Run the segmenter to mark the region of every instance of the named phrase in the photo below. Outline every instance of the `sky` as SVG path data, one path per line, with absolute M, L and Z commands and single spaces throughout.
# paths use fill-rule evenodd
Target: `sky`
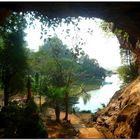
M 54 36 L 54 34 L 58 36 L 63 42 L 63 44 L 65 44 L 70 47 L 71 47 L 80 40 L 82 39 L 84 43 L 84 44 L 82 47 L 83 50 L 88 54 L 90 58 L 94 58 L 97 59 L 100 65 L 101 66 L 107 69 L 113 69 L 119 67 L 121 64 L 120 52 L 119 47 L 119 43 L 115 35 L 111 34 L 109 37 L 101 28 L 100 25 L 101 19 L 87 19 L 81 18 L 80 22 L 78 22 L 78 28 L 79 26 L 80 30 L 77 30 L 72 23 L 68 25 L 64 23 L 56 28 L 55 31 L 51 28 L 45 27 L 47 30 L 47 35 L 43 36 L 43 37 L 42 41 L 40 38 L 41 34 L 41 23 L 37 20 L 36 20 L 33 22 L 37 25 L 36 26 L 35 28 L 31 27 L 29 29 L 29 27 L 24 31 L 28 34 L 27 35 L 25 39 L 27 41 L 28 45 L 29 48 L 35 51 L 37 51 L 42 44 L 43 44 L 43 40 L 44 38 L 48 38 L 48 35 Z M 69 33 L 67 35 L 66 30 L 69 29 Z

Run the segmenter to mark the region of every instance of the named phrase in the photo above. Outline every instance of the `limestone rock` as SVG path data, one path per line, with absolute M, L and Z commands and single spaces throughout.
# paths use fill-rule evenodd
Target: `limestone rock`
M 108 129 L 111 133 L 112 132 L 116 139 L 117 138 L 139 138 L 140 136 L 140 96 L 140 77 L 139 77 L 122 90 L 118 91 L 121 93 L 116 92 L 117 96 L 115 94 L 114 96 L 111 100 L 107 107 L 102 110 L 99 113 L 98 111 L 98 116 L 97 120 L 103 120 L 104 117 L 105 123 L 109 126 Z

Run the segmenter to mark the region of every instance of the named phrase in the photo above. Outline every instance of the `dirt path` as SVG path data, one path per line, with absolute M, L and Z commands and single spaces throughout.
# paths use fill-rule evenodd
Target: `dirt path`
M 63 121 L 60 122 L 62 123 L 56 123 L 55 120 L 55 114 L 53 109 L 49 108 L 48 108 L 45 116 L 44 117 L 44 122 L 47 128 L 48 132 L 48 138 L 105 138 L 102 132 L 98 131 L 97 128 L 93 127 L 86 127 L 86 123 L 89 119 L 91 116 L 91 114 L 86 114 L 88 113 L 76 115 L 77 114 L 69 114 L 69 117 L 70 123 Z M 65 113 L 63 112 L 61 112 L 60 117 L 61 120 L 63 120 Z
M 49 108 L 48 108 L 43 118 L 43 120 L 46 126 L 48 133 L 48 138 L 77 138 L 77 132 L 76 132 L 71 124 L 72 123 L 66 123 L 68 122 L 62 121 L 60 122 L 62 123 L 57 123 L 55 120 L 55 114 L 53 109 Z M 64 114 L 65 113 L 61 112 L 60 119 L 63 120 L 64 116 Z M 77 121 L 78 124 L 79 120 L 75 117 L 77 116 L 74 116 L 72 121 Z

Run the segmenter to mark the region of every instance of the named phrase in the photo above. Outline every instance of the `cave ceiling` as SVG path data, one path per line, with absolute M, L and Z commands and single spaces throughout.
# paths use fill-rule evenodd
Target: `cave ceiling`
M 80 16 L 85 17 L 94 17 L 103 19 L 107 21 L 112 22 L 119 28 L 123 29 L 124 30 L 138 39 L 140 38 L 140 2 L 66 2 L 62 1 L 64 2 L 0 2 L 0 12 L 4 9 L 15 11 L 37 11 L 42 14 L 50 18 L 58 17 L 61 18 L 70 17 L 68 16 L 76 17 Z

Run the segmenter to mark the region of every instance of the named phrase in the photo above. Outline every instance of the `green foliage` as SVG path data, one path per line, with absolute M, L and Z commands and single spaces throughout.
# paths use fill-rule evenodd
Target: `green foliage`
M 24 13 L 19 12 L 21 13 L 15 12 L 11 12 L 10 16 L 7 17 L 5 22 L 3 26 L 0 26 L 0 32 L 1 34 L 6 33 L 10 33 L 19 31 L 23 31 L 25 28 L 27 24 L 25 23 L 27 23 L 25 19 Z
M 77 98 L 72 98 L 75 96 L 79 96 L 80 93 L 84 100 L 85 105 L 87 103 L 90 98 L 89 94 L 85 93 L 82 89 L 77 89 L 73 91 L 73 87 L 75 84 L 79 84 L 79 88 L 82 83 L 98 83 L 98 86 L 99 85 L 106 75 L 106 70 L 99 66 L 97 60 L 93 59 L 89 59 L 88 55 L 85 55 L 80 47 L 76 45 L 76 47 L 72 49 L 67 49 L 69 48 L 65 45 L 63 43 L 57 36 L 54 36 L 54 37 L 47 39 L 44 45 L 40 47 L 39 51 L 35 53 L 31 53 L 30 58 L 32 59 L 28 62 L 30 63 L 32 76 L 34 79 L 33 86 L 34 84 L 35 89 L 38 89 L 38 94 L 47 96 L 48 102 L 50 106 L 54 107 L 56 112 L 59 112 L 60 109 L 64 110 L 65 107 L 67 108 L 65 111 L 67 112 L 71 110 L 72 110 L 72 105 L 73 105 L 77 102 Z M 36 77 L 36 74 L 38 74 L 39 78 Z
M 129 39 L 129 34 L 123 30 L 121 29 L 116 28 L 114 32 L 114 34 L 118 37 L 122 37 L 127 43 Z
M 112 33 L 114 29 L 112 27 L 113 24 L 111 22 L 101 21 L 100 23 L 100 27 L 103 31 L 105 37 L 115 36 L 114 35 L 113 33 Z
M 45 138 L 47 137 L 47 133 L 39 116 L 38 108 L 37 107 L 35 103 L 34 103 L 32 99 L 31 101 L 26 104 L 27 105 L 19 106 L 16 101 L 11 103 L 7 106 L 2 108 L 1 112 L 0 113 L 0 118 L 1 128 L 4 128 L 4 134 L 3 138 Z
M 59 98 L 63 98 L 65 93 L 65 87 L 56 87 L 52 86 L 54 87 L 50 87 L 48 88 L 48 92 L 47 96 L 53 99 L 54 100 Z
M 74 58 L 73 52 L 74 54 L 73 50 L 68 49 L 67 46 L 63 45 L 62 41 L 58 38 L 55 35 L 55 37 L 48 39 L 46 43 L 41 47 L 39 51 L 33 54 L 30 62 L 31 66 L 31 69 L 34 70 L 33 75 L 37 74 L 35 73 L 39 73 L 42 78 L 43 82 L 42 86 L 48 85 L 46 86 L 52 85 L 56 87 L 58 86 L 61 87 L 65 86 L 69 80 L 69 84 L 76 83 L 76 81 L 81 84 L 82 83 L 96 83 L 100 84 L 106 75 L 106 70 L 99 66 L 97 60 L 93 59 L 88 59 L 90 58 L 86 55 L 82 55 L 78 60 Z M 76 50 L 80 50 L 77 47 Z
M 24 48 L 22 42 L 22 40 L 19 40 L 23 37 L 20 37 L 20 33 L 18 32 L 14 33 L 10 33 L 3 37 L 4 42 L 4 46 L 2 50 L 0 52 L 0 63 L 2 67 L 3 75 L 3 80 L 7 77 L 5 76 L 9 76 L 10 80 L 11 78 L 9 85 L 11 89 L 10 91 L 12 92 L 18 89 L 22 89 L 22 88 L 24 84 L 24 79 L 26 71 L 25 70 L 27 69 L 26 56 Z
M 100 24 L 101 29 L 107 33 L 111 32 L 111 29 L 109 27 L 109 22 L 102 21 Z
M 0 27 L 0 36 L 1 40 L 0 49 L 0 63 L 1 79 L 2 86 L 6 92 L 6 89 L 9 93 L 9 95 L 18 93 L 19 91 L 23 91 L 23 90 L 25 86 L 25 81 L 27 66 L 26 58 L 27 58 L 25 50 L 25 43 L 24 38 L 25 34 L 24 34 L 23 30 L 25 27 L 25 21 L 23 18 L 22 14 L 14 13 L 9 17 L 8 17 L 4 25 L 5 26 Z
M 128 49 L 128 45 L 127 44 L 129 41 L 130 37 L 128 33 L 124 30 L 116 27 L 114 23 L 110 22 L 108 22 L 102 21 L 100 24 L 100 26 L 104 32 L 104 33 L 106 37 L 111 36 L 116 36 L 117 37 L 120 44 L 121 49 L 122 48 L 124 48 Z
M 80 29 L 78 26 L 79 21 L 83 18 L 81 17 L 68 17 L 62 18 L 56 17 L 58 18 L 54 17 L 56 18 L 48 18 L 48 17 L 43 15 L 39 12 L 33 12 L 35 11 L 29 12 L 29 11 L 25 13 L 25 16 L 27 20 L 27 24 L 30 26 L 32 25 L 35 29 L 36 25 L 33 25 L 33 24 L 35 20 L 39 20 L 41 24 L 41 35 L 40 39 L 44 38 L 42 37 L 44 36 L 48 33 L 48 29 L 47 31 L 46 26 L 49 28 L 52 28 L 55 32 L 55 30 L 59 25 L 61 28 L 62 24 L 63 23 L 64 23 L 68 25 L 70 24 L 74 25 L 75 28 L 77 28 L 77 30 L 81 30 Z M 66 29 L 66 33 L 69 34 L 69 29 Z M 44 43 L 46 40 L 47 39 L 44 39 Z
M 43 128 L 43 124 L 39 116 L 39 111 L 37 106 L 34 102 L 33 100 L 30 100 L 26 105 L 23 111 L 23 120 L 22 120 L 20 125 L 19 128 L 18 137 L 27 138 L 45 138 L 46 136 L 46 132 L 44 126 Z
M 86 103 L 90 100 L 91 96 L 90 94 L 84 93 L 80 96 L 84 99 L 83 100 L 84 104 L 88 104 Z
M 74 67 L 72 68 L 73 63 L 71 59 L 72 57 L 70 52 L 65 45 L 63 45 L 62 41 L 56 37 L 53 37 L 47 41 L 47 43 L 41 47 L 39 52 L 41 53 L 43 50 L 45 53 L 44 55 L 46 56 L 47 60 L 45 63 L 43 60 L 43 55 L 42 57 L 42 61 L 44 65 L 42 65 L 44 69 L 43 73 L 42 71 L 43 76 L 45 76 L 47 78 L 48 82 L 47 81 L 48 85 L 50 85 L 56 87 L 62 87 L 66 85 L 68 78 L 68 76 L 71 71 Z
M 78 72 L 80 74 L 79 78 L 79 82 L 80 81 L 86 84 L 87 83 L 97 83 L 99 86 L 100 84 L 104 79 L 106 75 L 106 70 L 104 68 L 100 67 L 96 59 L 90 59 L 88 55 L 85 55 L 79 58 L 79 62 L 80 66 Z
M 138 71 L 136 69 L 134 64 L 130 65 L 126 65 L 119 67 L 117 71 L 118 71 L 120 78 L 123 80 L 124 84 L 130 83 L 131 81 L 135 79 L 138 75 Z

